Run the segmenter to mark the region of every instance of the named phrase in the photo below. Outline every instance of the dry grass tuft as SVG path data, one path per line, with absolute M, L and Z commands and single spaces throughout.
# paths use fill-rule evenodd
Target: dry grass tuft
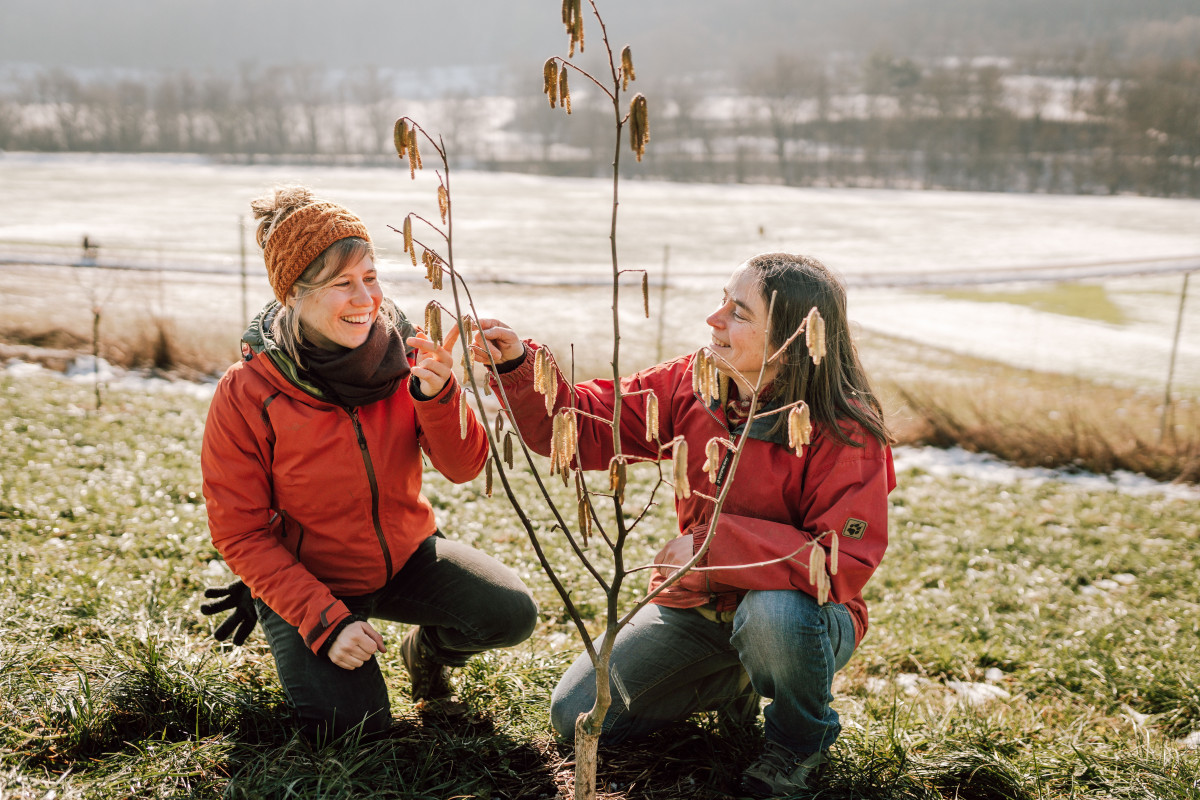
M 1125 470 L 1163 481 L 1200 482 L 1200 407 L 1192 400 L 1176 401 L 1166 416 L 1167 428 L 1163 430 L 1163 404 L 1143 394 L 1054 376 L 1040 376 L 1033 380 L 999 381 L 963 386 L 944 384 L 915 388 L 894 387 L 898 405 L 888 415 L 903 443 L 949 448 L 956 446 L 972 452 L 988 452 L 1019 466 L 1075 469 L 1102 474 Z

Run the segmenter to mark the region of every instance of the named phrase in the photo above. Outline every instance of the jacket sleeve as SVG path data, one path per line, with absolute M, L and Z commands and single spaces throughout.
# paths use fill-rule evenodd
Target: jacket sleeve
M 887 547 L 887 497 L 895 482 L 890 449 L 868 436 L 866 446 L 858 448 L 825 442 L 829 452 L 818 453 L 806 466 L 805 495 L 801 500 L 801 524 L 797 527 L 784 523 L 724 513 L 718 518 L 716 535 L 702 565 L 711 567 L 732 566 L 776 560 L 773 564 L 753 568 L 704 571 L 688 582 L 694 590 L 715 591 L 734 589 L 798 589 L 816 597 L 816 585 L 808 570 L 810 550 L 806 547 L 793 557 L 784 559 L 829 530 L 838 533 L 838 572 L 830 575 L 832 537 L 823 537 L 817 544 L 825 550 L 825 567 L 830 580 L 830 600 L 843 604 L 859 595 L 879 564 Z M 710 525 L 704 521 L 684 532 L 693 536 L 695 552 L 703 542 Z
M 459 388 L 456 380 L 452 377 L 433 398 L 413 400 L 419 431 L 418 437 L 421 447 L 436 470 L 454 483 L 464 483 L 473 479 L 482 471 L 488 456 L 488 446 L 486 434 L 476 414 Z M 466 410 L 466 437 L 462 436 L 462 421 L 460 414 Z
M 235 574 L 244 581 L 253 593 L 290 624 L 297 627 L 309 647 L 317 653 L 332 630 L 350 613 L 346 606 L 303 566 L 283 544 L 277 532 L 282 522 L 272 507 L 271 469 L 273 437 L 264 406 L 248 394 L 231 369 L 217 387 L 206 420 L 201 455 L 204 492 L 212 542 Z
M 660 455 L 658 444 L 672 439 L 670 403 L 674 394 L 672 384 L 675 377 L 670 369 L 660 365 L 622 379 L 621 444 L 623 454 L 636 459 L 658 460 Z M 607 469 L 614 452 L 612 426 L 600 420 L 613 420 L 616 394 L 613 380 L 594 380 L 572 385 L 565 380 L 560 369 L 555 371 L 558 379 L 553 411 L 574 407 L 585 413 L 577 416 L 578 443 L 577 450 L 582 470 Z M 534 389 L 534 361 L 539 345 L 527 340 L 524 362 L 513 371 L 501 374 L 498 383 L 494 376 L 489 376 L 500 402 L 509 408 L 520 431 L 531 449 L 543 455 L 550 455 L 554 419 L 546 410 L 545 397 Z M 659 433 L 657 441 L 647 441 L 647 393 L 653 391 L 657 397 L 659 406 Z

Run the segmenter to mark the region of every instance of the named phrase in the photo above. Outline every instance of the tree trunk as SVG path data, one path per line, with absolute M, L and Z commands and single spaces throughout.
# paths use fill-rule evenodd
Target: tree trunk
M 597 796 L 597 781 L 598 747 L 603 721 L 611 704 L 611 695 L 609 674 L 611 647 L 610 642 L 615 636 L 615 631 L 610 631 L 597 656 L 595 665 L 596 677 L 596 700 L 592 710 L 577 717 L 575 728 L 575 759 L 574 800 L 595 800 Z
M 574 790 L 574 800 L 595 800 L 597 784 L 597 769 L 599 734 L 598 726 L 589 725 L 589 719 L 593 713 L 584 713 L 579 716 L 576 722 L 575 731 L 574 753 L 575 757 Z M 598 730 L 594 733 L 588 732 L 592 726 Z

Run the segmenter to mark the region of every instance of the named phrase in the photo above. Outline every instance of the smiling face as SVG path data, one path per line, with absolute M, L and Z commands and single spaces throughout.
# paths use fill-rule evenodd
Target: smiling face
M 364 343 L 377 316 L 383 295 L 371 255 L 364 255 L 341 272 L 331 283 L 305 298 L 299 307 L 300 320 L 305 338 L 312 344 L 323 349 L 332 350 L 342 347 L 353 349 Z
M 764 341 L 767 327 L 767 306 L 760 283 L 752 271 L 743 265 L 733 273 L 725 287 L 721 304 L 705 321 L 712 328 L 710 349 L 717 357 L 718 370 L 737 379 L 734 369 L 741 374 L 740 385 L 745 389 L 752 389 L 762 371 L 764 384 L 774 378 L 775 366 L 770 364 L 763 370 Z

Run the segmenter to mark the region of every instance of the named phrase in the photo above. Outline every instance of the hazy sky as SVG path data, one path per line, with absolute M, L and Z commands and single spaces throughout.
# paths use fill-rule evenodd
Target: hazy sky
M 49 66 L 211 70 L 243 64 L 309 63 L 329 67 L 375 66 L 410 69 L 428 66 L 490 65 L 527 68 L 564 49 L 559 0 L 439 0 L 417 3 L 404 0 L 39 0 L 0 0 L 0 62 Z M 1062 45 L 1123 36 L 1138 25 L 1200 16 L 1200 0 L 598 0 L 617 49 L 628 42 L 634 46 L 635 60 L 658 71 L 735 68 L 738 62 L 770 51 L 865 53 L 883 45 L 902 55 L 911 52 L 987 55 L 1047 43 Z M 589 16 L 587 36 L 599 39 L 598 28 Z

